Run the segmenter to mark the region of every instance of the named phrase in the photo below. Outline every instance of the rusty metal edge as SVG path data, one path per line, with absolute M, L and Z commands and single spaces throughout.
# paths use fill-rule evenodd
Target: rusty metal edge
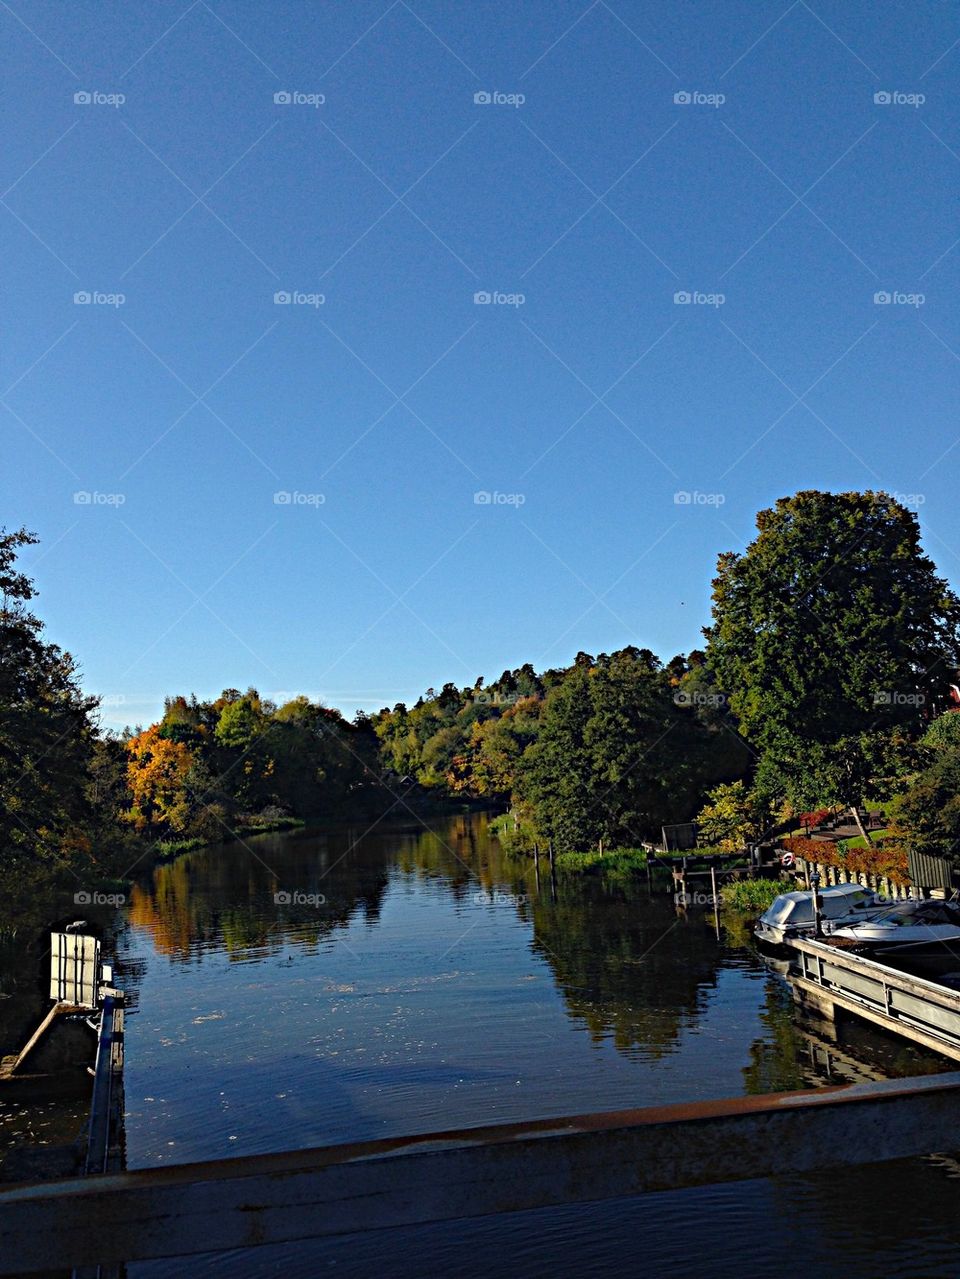
M 949 1148 L 960 1101 L 960 1071 L 940 1076 L 854 1085 L 832 1089 L 577 1116 L 215 1161 L 36 1185 L 22 1185 L 0 1192 L 0 1275 L 56 1266 L 185 1255 L 578 1202 L 896 1158 Z

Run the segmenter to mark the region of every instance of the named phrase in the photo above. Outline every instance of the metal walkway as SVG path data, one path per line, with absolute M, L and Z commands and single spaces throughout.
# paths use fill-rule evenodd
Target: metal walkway
M 834 1018 L 837 1007 L 869 1021 L 901 1037 L 960 1062 L 960 993 L 923 978 L 914 976 L 822 942 L 796 940 L 789 943 L 792 954 L 788 979 L 794 988 L 799 1003 L 828 1018 Z

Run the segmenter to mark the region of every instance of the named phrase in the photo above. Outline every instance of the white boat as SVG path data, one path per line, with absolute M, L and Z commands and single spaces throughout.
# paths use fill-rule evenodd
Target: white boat
M 781 945 L 793 938 L 814 936 L 815 920 L 812 890 L 782 893 L 760 917 L 754 929 L 755 936 L 760 940 L 773 945 Z M 841 884 L 820 889 L 821 915 L 824 933 L 843 926 L 859 924 L 888 908 L 890 903 L 870 890 L 854 884 Z
M 835 937 L 859 942 L 865 950 L 878 954 L 898 953 L 913 954 L 957 948 L 960 944 L 960 907 L 952 902 L 936 900 L 911 900 L 892 906 L 870 919 L 836 928 L 831 934 Z

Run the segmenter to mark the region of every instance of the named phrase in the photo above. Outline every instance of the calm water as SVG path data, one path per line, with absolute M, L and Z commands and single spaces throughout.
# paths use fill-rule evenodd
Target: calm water
M 126 1059 L 127 1155 L 130 1168 L 480 1124 L 946 1069 L 945 1063 L 858 1028 L 833 1048 L 796 1023 L 786 990 L 736 938 L 715 936 L 711 916 L 695 911 L 679 920 L 668 897 L 590 884 L 537 885 L 531 867 L 504 858 L 483 817 L 471 815 L 427 831 L 392 827 L 274 835 L 191 854 L 157 870 L 135 891 L 117 942 L 121 984 L 132 994 Z M 633 1273 L 743 1275 L 791 1257 L 809 1274 L 875 1275 L 881 1251 L 884 1275 L 954 1275 L 960 1272 L 960 1201 L 952 1162 L 910 1161 L 900 1165 L 776 1182 L 758 1182 L 303 1245 L 191 1261 L 190 1272 L 310 1275 L 329 1269 L 349 1275 Z M 184 1273 L 181 1262 L 136 1267 L 131 1273 L 153 1276 Z

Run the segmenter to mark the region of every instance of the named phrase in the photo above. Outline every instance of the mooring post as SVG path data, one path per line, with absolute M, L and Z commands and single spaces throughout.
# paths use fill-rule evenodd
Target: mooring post
M 810 876 L 810 880 L 813 890 L 813 898 L 815 933 L 815 937 L 819 938 L 823 937 L 821 913 L 821 899 L 818 891 L 821 878 L 820 873 L 816 871 Z

